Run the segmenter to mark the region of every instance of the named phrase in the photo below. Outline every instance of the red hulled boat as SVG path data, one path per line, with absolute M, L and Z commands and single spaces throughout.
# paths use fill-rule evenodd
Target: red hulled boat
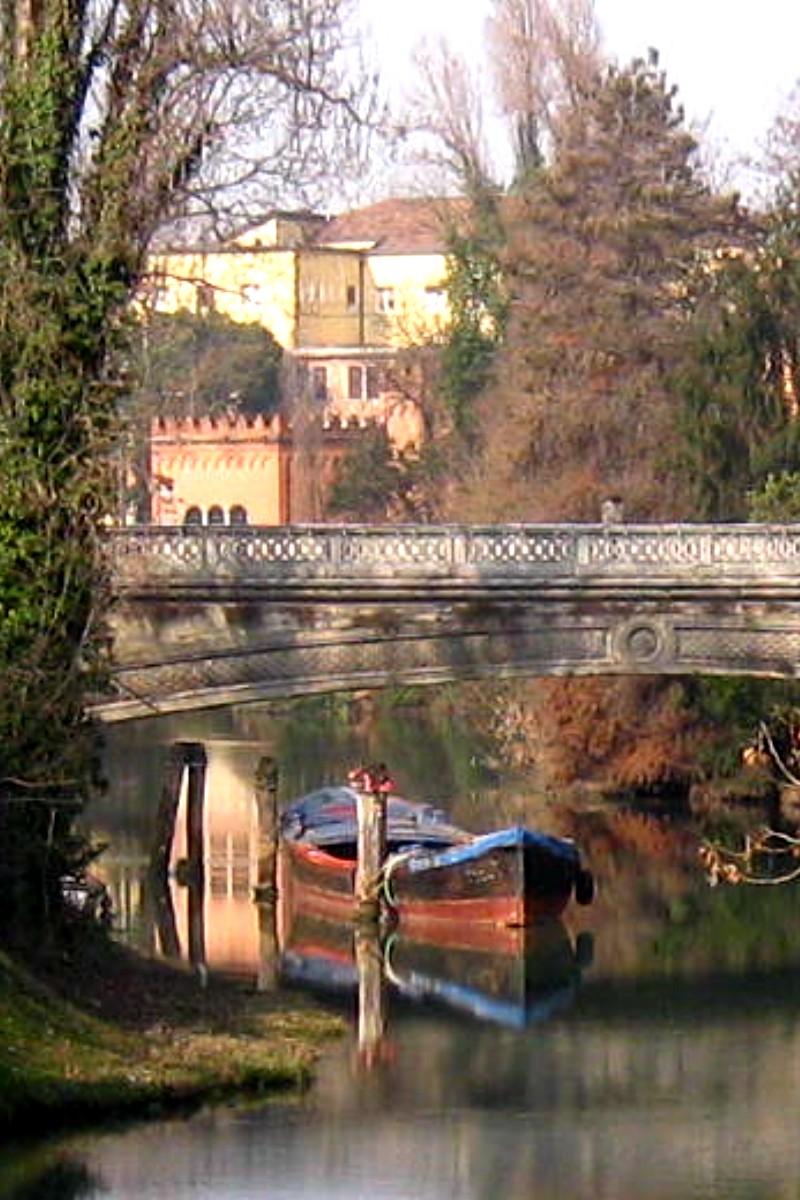
M 282 815 L 278 886 L 294 907 L 323 918 L 349 920 L 354 914 L 359 790 L 365 787 L 386 792 L 386 857 L 382 870 L 381 891 L 384 904 L 406 933 L 429 939 L 459 933 L 472 941 L 500 928 L 526 927 L 542 919 L 560 916 L 572 897 L 581 905 L 592 902 L 594 882 L 573 841 L 517 826 L 480 836 L 452 825 L 442 811 L 431 804 L 411 802 L 394 794 L 389 776 L 360 774 L 351 785 L 320 787 L 289 807 Z

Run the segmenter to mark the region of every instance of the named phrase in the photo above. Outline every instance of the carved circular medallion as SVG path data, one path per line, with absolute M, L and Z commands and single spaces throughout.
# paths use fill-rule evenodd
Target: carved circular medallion
M 660 648 L 660 638 L 657 630 L 651 626 L 642 624 L 631 627 L 625 633 L 625 648 L 630 656 L 637 660 L 650 660 L 656 656 Z
M 647 664 L 670 657 L 674 651 L 672 630 L 660 620 L 634 619 L 625 623 L 617 629 L 613 640 L 616 657 L 633 664 Z

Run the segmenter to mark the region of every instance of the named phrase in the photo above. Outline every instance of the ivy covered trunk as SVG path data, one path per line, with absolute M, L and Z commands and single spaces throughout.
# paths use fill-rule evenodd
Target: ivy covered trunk
M 92 784 L 92 731 L 85 718 L 85 699 L 103 675 L 105 590 L 98 532 L 113 509 L 112 466 L 120 384 L 113 374 L 130 301 L 153 233 L 175 216 L 202 213 L 223 224 L 241 220 L 245 201 L 261 212 L 275 205 L 275 181 L 311 183 L 315 172 L 331 177 L 337 156 L 360 152 L 352 137 L 361 107 L 369 105 L 368 75 L 343 69 L 345 0 L 71 0 L 7 0 L 0 8 L 0 907 L 42 915 L 57 892 L 57 874 L 73 851 L 68 803 Z
M 3 30 L 0 93 L 0 556 L 0 904 L 11 919 L 37 926 L 55 897 L 57 877 L 71 853 L 68 797 L 83 795 L 92 777 L 92 738 L 83 710 L 88 681 L 102 669 L 103 585 L 97 528 L 110 509 L 110 443 L 116 403 L 105 369 L 114 317 L 126 295 L 133 263 L 133 249 L 118 243 L 112 256 L 101 239 L 76 236 L 75 196 L 69 181 L 77 148 L 76 98 L 82 86 L 71 18 L 62 4 L 44 3 L 35 7 L 20 2 Z

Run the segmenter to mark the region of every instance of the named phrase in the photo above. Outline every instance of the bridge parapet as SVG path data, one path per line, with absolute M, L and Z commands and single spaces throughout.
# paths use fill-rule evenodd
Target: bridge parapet
M 608 525 L 404 526 L 397 527 L 325 526 L 111 529 L 106 534 L 110 573 L 118 599 L 110 615 L 115 694 L 99 698 L 94 710 L 110 721 L 169 711 L 342 689 L 523 675 L 624 674 L 740 674 L 800 678 L 800 525 Z
M 173 527 L 143 527 L 107 530 L 106 545 L 116 586 L 122 591 L 201 581 L 290 583 L 304 577 L 317 580 L 393 579 L 476 578 L 547 580 L 605 580 L 648 577 L 670 577 L 688 582 L 717 577 L 731 582 L 756 578 L 800 580 L 800 526 L 605 525 L 405 526 L 380 527 L 327 525 L 319 526 L 187 528 Z

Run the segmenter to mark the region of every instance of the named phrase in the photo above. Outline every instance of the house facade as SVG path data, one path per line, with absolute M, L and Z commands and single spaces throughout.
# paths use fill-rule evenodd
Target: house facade
M 265 524 L 321 519 L 325 489 L 351 432 L 373 422 L 385 425 L 392 444 L 404 454 L 418 449 L 423 435 L 421 414 L 408 378 L 399 378 L 395 365 L 401 348 L 429 343 L 442 334 L 448 320 L 446 285 L 448 232 L 463 211 L 459 202 L 393 198 L 329 219 L 313 213 L 280 213 L 223 244 L 161 251 L 151 258 L 142 302 L 161 312 L 215 310 L 238 322 L 263 324 L 283 347 L 288 365 L 288 411 L 319 422 L 321 430 L 315 458 L 298 454 L 289 425 L 272 422 L 155 422 L 152 433 L 151 477 L 155 482 L 152 519 L 162 524 L 200 519 L 206 522 L 240 520 Z M 299 471 L 314 471 L 317 479 L 300 486 Z M 253 499 L 256 484 L 262 493 Z

